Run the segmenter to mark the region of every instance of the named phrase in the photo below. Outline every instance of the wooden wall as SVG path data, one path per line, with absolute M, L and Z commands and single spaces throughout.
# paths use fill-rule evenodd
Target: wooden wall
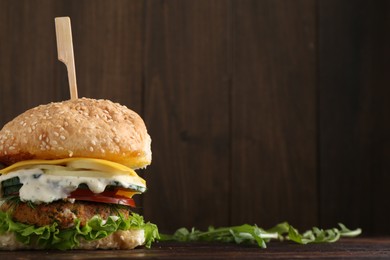
M 172 231 L 181 226 L 205 228 L 209 225 L 215 226 L 254 223 L 265 228 L 285 220 L 302 230 L 317 225 L 329 227 L 341 221 L 352 227 L 362 227 L 366 234 L 390 234 L 388 199 L 390 195 L 389 87 L 390 57 L 390 2 L 385 0 L 191 0 L 86 0 L 58 1 L 0 0 L 0 126 L 27 109 L 43 103 L 69 99 L 65 66 L 57 60 L 54 24 L 55 16 L 71 16 L 80 96 L 109 99 L 126 105 L 142 115 L 152 136 L 153 164 L 141 173 L 148 181 L 149 190 L 140 200 L 140 211 L 149 220 L 158 224 L 162 231 Z

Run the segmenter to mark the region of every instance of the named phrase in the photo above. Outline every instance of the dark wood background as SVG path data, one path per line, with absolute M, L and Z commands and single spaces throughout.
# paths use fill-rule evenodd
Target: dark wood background
M 142 174 L 148 181 L 149 191 L 141 198 L 139 211 L 166 232 L 182 226 L 204 228 L 211 224 L 216 226 L 255 223 L 266 228 L 285 219 L 302 230 L 313 226 L 330 227 L 342 222 L 353 228 L 361 226 L 366 234 L 390 234 L 390 140 L 390 99 L 390 1 L 353 0 L 128 0 L 18 1 L 0 0 L 0 126 L 27 109 L 45 103 L 69 99 L 66 69 L 57 59 L 54 25 L 54 16 L 71 16 L 79 92 L 80 96 L 109 99 L 126 105 L 142 115 L 152 136 L 153 164 Z

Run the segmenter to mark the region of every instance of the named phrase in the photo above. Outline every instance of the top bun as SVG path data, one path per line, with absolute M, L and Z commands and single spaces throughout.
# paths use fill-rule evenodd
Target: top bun
M 82 98 L 78 99 L 41 105 L 25 112 L 6 124 L 0 132 L 0 162 L 9 165 L 19 161 L 31 159 L 59 159 L 73 157 L 82 157 L 103 159 L 123 164 L 134 169 L 144 167 L 151 163 L 151 152 L 150 148 L 151 140 L 144 123 L 139 115 L 126 107 L 108 100 L 98 100 Z

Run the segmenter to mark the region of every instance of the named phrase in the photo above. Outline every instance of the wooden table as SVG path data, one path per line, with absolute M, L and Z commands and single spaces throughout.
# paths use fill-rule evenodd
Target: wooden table
M 252 246 L 248 246 L 229 244 L 187 243 L 159 243 L 154 245 L 152 249 L 140 249 L 125 251 L 68 251 L 64 252 L 58 251 L 28 251 L 6 252 L 0 252 L 0 260 L 13 259 L 52 259 L 56 260 L 65 259 L 166 259 L 373 259 L 384 258 L 390 258 L 390 238 L 356 238 L 352 239 L 343 239 L 335 243 L 329 244 L 299 245 L 287 242 L 270 242 L 267 249 L 263 249 Z

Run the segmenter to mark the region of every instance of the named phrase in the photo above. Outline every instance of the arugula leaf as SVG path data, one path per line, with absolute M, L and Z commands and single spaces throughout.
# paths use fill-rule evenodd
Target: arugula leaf
M 259 247 L 266 248 L 266 243 L 270 239 L 274 239 L 278 238 L 278 234 L 268 232 L 260 228 L 255 225 L 253 226 L 247 224 L 243 224 L 245 225 L 238 226 L 219 228 L 215 228 L 210 226 L 207 231 L 203 232 L 192 228 L 190 232 L 187 228 L 180 228 L 172 235 L 161 234 L 160 240 L 165 241 L 173 240 L 182 242 L 203 241 L 234 242 L 238 244 L 245 243 L 256 243 Z
M 314 227 L 312 229 L 305 232 L 301 234 L 295 229 L 291 225 L 289 229 L 287 238 L 291 240 L 300 244 L 317 243 L 324 243 L 328 242 L 329 243 L 338 241 L 342 237 L 354 237 L 360 235 L 362 231 L 360 228 L 353 230 L 348 229 L 345 225 L 339 223 L 340 229 L 336 228 L 327 229 L 325 230 Z
M 299 244 L 318 243 L 328 243 L 335 242 L 341 238 L 339 237 L 354 237 L 360 235 L 362 231 L 360 228 L 353 230 L 348 229 L 345 225 L 339 223 L 340 229 L 336 228 L 328 229 L 325 230 L 315 227 L 301 234 L 298 230 L 286 222 L 282 222 L 267 230 L 260 228 L 256 225 L 253 226 L 246 224 L 240 226 L 224 227 L 219 228 L 209 227 L 207 231 L 202 231 L 192 228 L 191 231 L 186 228 L 179 228 L 173 235 L 161 234 L 160 241 L 168 241 L 191 242 L 196 241 L 233 242 L 239 244 L 243 243 L 250 244 L 256 244 L 262 248 L 266 248 L 266 243 L 273 239 L 284 240 L 289 240 Z

